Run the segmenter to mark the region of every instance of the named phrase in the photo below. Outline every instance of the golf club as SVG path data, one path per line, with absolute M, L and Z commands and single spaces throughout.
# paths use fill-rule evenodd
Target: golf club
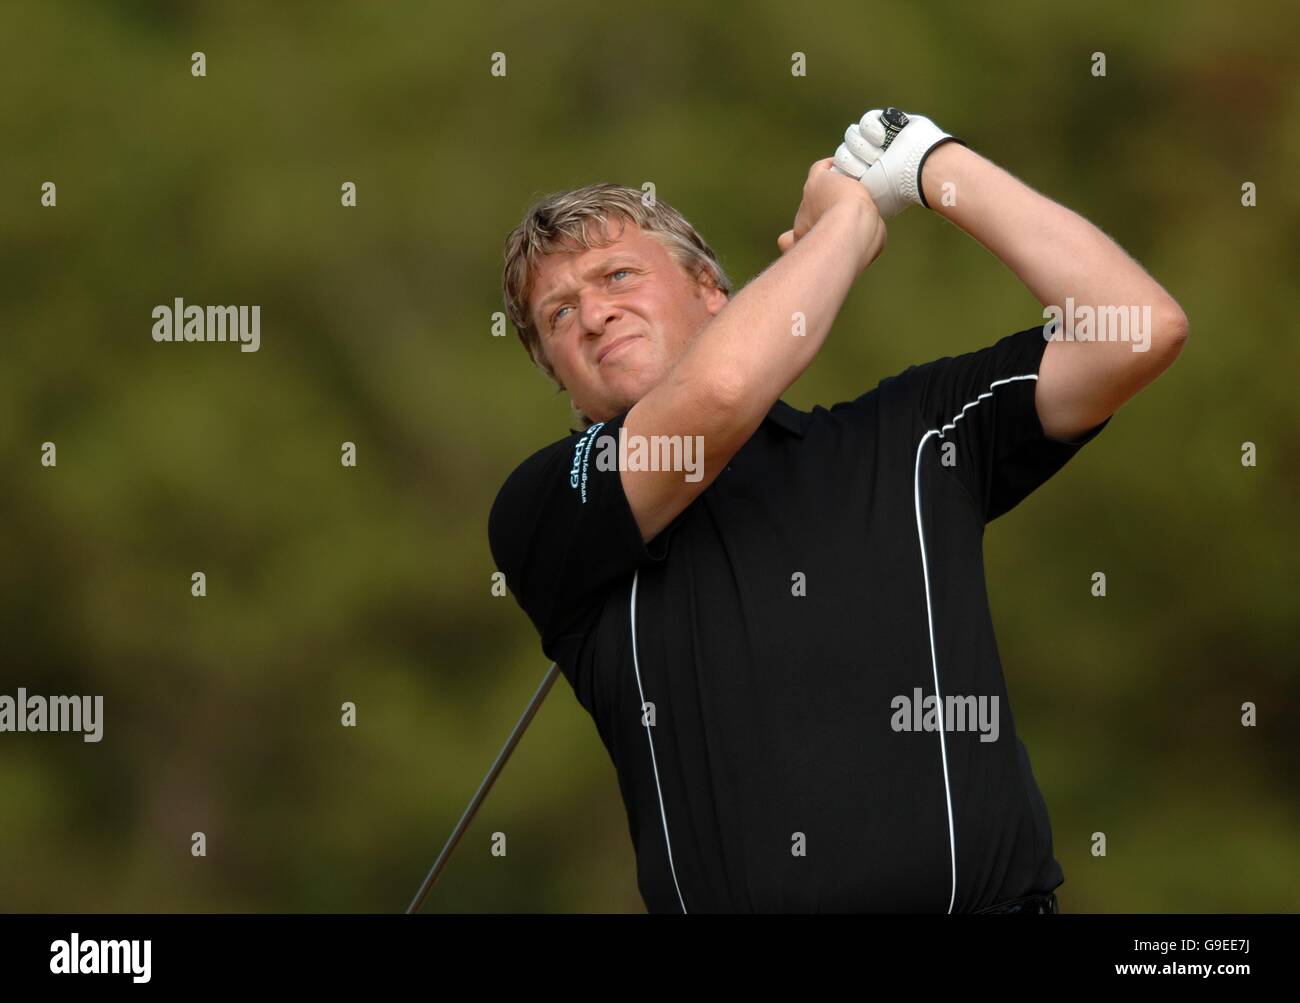
M 482 803 L 495 780 L 553 684 L 558 671 L 557 666 L 553 661 L 532 699 L 468 805 L 460 820 L 448 839 L 419 890 L 406 910 L 408 915 L 419 911 L 455 847 Z

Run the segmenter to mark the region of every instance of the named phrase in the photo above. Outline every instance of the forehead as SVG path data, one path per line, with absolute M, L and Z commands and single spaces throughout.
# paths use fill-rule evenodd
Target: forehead
M 642 230 L 633 222 L 620 220 L 603 229 L 597 221 L 589 221 L 587 231 L 594 244 L 591 248 L 576 247 L 571 250 L 558 250 L 542 256 L 537 263 L 532 299 L 535 309 L 540 309 L 556 298 L 577 287 L 583 279 L 595 277 L 607 265 L 617 261 L 635 260 L 645 262 L 662 261 L 670 256 L 660 240 Z M 606 244 L 608 235 L 616 238 Z

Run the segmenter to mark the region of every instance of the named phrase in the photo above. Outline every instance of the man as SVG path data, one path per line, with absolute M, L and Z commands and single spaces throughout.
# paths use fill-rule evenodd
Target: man
M 1033 191 L 923 118 L 887 109 L 850 126 L 838 156 L 811 165 L 793 227 L 777 239 L 782 255 L 734 297 L 712 250 L 669 205 L 644 206 L 637 190 L 599 184 L 537 203 L 507 241 L 504 281 L 507 310 L 533 360 L 568 393 L 583 429 L 536 452 L 508 477 L 489 516 L 489 542 L 499 570 L 595 723 L 615 765 L 637 856 L 638 885 L 649 912 L 893 912 L 1056 911 L 1054 889 L 1062 883 L 1045 807 L 1011 717 L 983 582 L 982 529 L 1045 481 L 1179 354 L 1188 324 L 1176 301 L 1095 226 Z M 804 414 L 778 399 L 816 356 L 851 285 L 885 247 L 885 220 L 913 203 L 928 206 L 981 242 L 1026 284 L 1053 319 L 971 352 L 911 367 L 852 400 Z M 1099 317 L 1140 320 L 1122 338 L 1097 338 Z

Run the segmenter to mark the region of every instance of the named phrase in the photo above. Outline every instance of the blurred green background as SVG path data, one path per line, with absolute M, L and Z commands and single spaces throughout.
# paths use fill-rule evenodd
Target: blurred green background
M 7 911 L 398 911 L 405 907 L 548 664 L 514 599 L 492 597 L 486 516 L 499 484 L 521 458 L 568 432 L 568 405 L 531 366 L 515 336 L 492 338 L 505 236 L 539 195 L 600 180 L 645 183 L 692 220 L 741 285 L 772 261 L 812 160 L 832 155 L 848 122 L 884 103 L 927 115 L 1026 182 L 1092 219 L 1145 265 L 1185 307 L 1192 335 L 1174 369 L 1120 411 L 1097 443 L 986 534 L 989 593 L 1016 717 L 1052 817 L 1063 911 L 1293 911 L 1300 903 L 1297 704 L 1300 439 L 1297 428 L 1300 105 L 1296 7 L 1278 3 L 752 4 L 9 3 L 2 14 L 0 360 L 0 693 L 104 694 L 105 737 L 0 734 L 0 909 Z M 560 679 L 429 901 L 427 911 L 643 911 L 616 776 L 593 725 Z M 917 209 L 891 224 L 887 250 L 854 289 L 821 356 L 785 398 L 800 408 L 851 398 L 911 364 L 974 349 L 1043 320 L 1035 299 L 972 239 Z M 151 308 L 173 301 L 262 305 L 262 349 L 153 343 Z M 1089 597 L 1092 571 L 1108 572 L 1109 597 Z M 339 465 L 342 441 L 358 443 L 358 467 Z M 58 184 L 58 208 L 40 207 L 42 182 Z M 508 857 L 489 855 L 491 832 L 509 836 Z M 358 727 L 340 726 L 341 702 L 357 703 Z M 1258 703 L 1259 727 L 1240 726 L 1245 700 Z M 343 181 L 358 185 L 357 208 L 339 206 Z M 58 468 L 39 465 L 45 440 L 58 444 Z M 207 598 L 190 596 L 193 571 L 208 574 Z M 1108 834 L 1107 857 L 1090 856 L 1092 832 Z M 1240 205 L 1242 182 L 1258 185 L 1258 207 Z M 191 52 L 207 54 L 207 77 L 190 75 Z M 190 855 L 193 831 L 207 833 L 208 856 Z M 1257 468 L 1239 462 L 1245 440 L 1258 444 Z M 507 77 L 489 75 L 494 51 L 507 54 Z M 807 77 L 790 75 L 793 52 L 807 54 Z M 1092 76 L 1092 52 L 1107 54 L 1107 76 Z

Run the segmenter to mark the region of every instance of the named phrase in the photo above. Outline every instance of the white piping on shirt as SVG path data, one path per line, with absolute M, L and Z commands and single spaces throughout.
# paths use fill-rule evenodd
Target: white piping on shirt
M 636 602 L 639 568 L 634 574 L 631 591 L 630 616 L 633 660 L 641 703 L 641 713 L 646 722 L 646 731 L 649 742 L 651 759 L 662 818 L 670 868 L 683 914 L 687 912 L 677 879 L 671 848 L 662 791 L 658 774 L 650 723 L 645 714 L 645 699 L 640 676 L 636 637 Z
M 920 464 L 922 448 L 930 436 L 937 435 L 942 439 L 946 431 L 954 429 L 967 410 L 986 398 L 993 397 L 992 390 L 998 386 L 1020 380 L 1038 380 L 1036 373 L 997 380 L 989 385 L 989 390 L 963 406 L 960 413 L 939 429 L 931 429 L 923 435 L 917 447 L 914 477 L 914 500 L 925 590 L 929 639 L 937 705 L 939 709 L 939 732 L 949 830 L 951 870 L 951 894 L 948 913 L 952 913 L 957 886 L 956 871 L 955 836 L 952 801 L 948 770 L 943 712 L 943 699 L 940 691 L 934 635 L 934 625 L 926 546 L 922 523 L 920 489 Z

